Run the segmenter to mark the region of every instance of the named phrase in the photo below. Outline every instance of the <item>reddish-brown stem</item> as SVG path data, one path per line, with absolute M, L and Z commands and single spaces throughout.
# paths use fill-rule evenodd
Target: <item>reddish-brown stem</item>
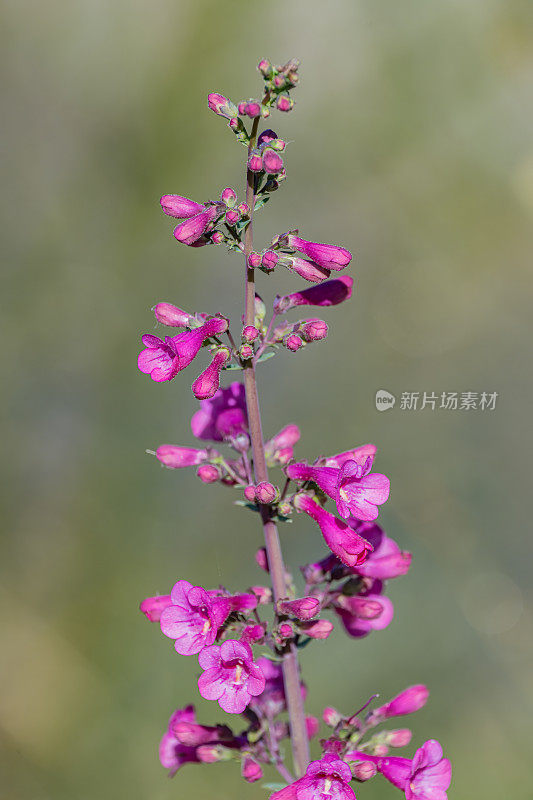
M 296 646 L 292 643 L 285 651 L 282 663 L 284 682 L 289 716 L 294 767 L 297 777 L 303 775 L 309 763 L 309 750 L 303 702 L 301 694 L 299 664 Z M 264 450 L 260 410 L 255 371 L 255 367 L 252 361 L 246 361 L 243 372 L 255 477 L 255 482 L 268 481 L 268 472 Z M 277 527 L 272 518 L 271 506 L 261 505 L 261 516 L 274 598 L 275 602 L 287 595 L 286 575 Z M 248 257 L 253 248 L 253 213 L 255 201 L 254 185 L 255 179 L 254 173 L 247 169 L 246 190 L 246 201 L 250 209 L 250 221 L 245 231 L 244 244 L 244 253 L 246 269 L 245 304 L 245 325 L 253 325 L 255 317 L 255 282 L 254 269 L 248 266 Z M 256 143 L 259 117 L 253 123 L 248 153 L 250 154 Z

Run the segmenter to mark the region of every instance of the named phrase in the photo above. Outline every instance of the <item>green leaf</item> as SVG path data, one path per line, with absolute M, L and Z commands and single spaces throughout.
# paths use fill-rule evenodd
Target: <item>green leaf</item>
M 257 361 L 257 363 L 259 363 L 267 360 L 275 355 L 275 352 L 271 351 L 266 351 L 261 355 Z
M 260 209 L 270 200 L 270 195 L 268 194 L 264 194 L 266 195 L 261 195 L 256 199 L 254 207 L 254 212 Z

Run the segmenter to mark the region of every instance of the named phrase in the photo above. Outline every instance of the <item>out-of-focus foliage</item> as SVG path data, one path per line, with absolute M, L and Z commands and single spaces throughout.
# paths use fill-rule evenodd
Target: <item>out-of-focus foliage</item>
M 258 245 L 290 224 L 307 237 L 341 243 L 354 251 L 355 299 L 327 313 L 329 339 L 296 355 L 284 353 L 261 368 L 265 432 L 270 435 L 290 420 L 301 423 L 303 458 L 373 440 L 380 448 L 376 467 L 391 476 L 392 495 L 381 516 L 388 532 L 414 553 L 412 574 L 391 587 L 397 615 L 390 629 L 355 644 L 339 634 L 304 651 L 310 713 L 319 714 L 326 702 L 352 712 L 376 690 L 390 696 L 411 682 L 425 682 L 433 689 L 429 704 L 413 721 L 416 745 L 435 735 L 455 764 L 451 798 L 527 800 L 531 794 L 532 606 L 529 582 L 532 553 L 526 504 L 530 477 L 531 369 L 526 348 L 531 339 L 533 174 L 532 117 L 533 37 L 531 7 L 527 0 L 345 0 L 256 3 L 170 0 L 50 0 L 46 3 L 4 0 L 1 38 L 4 174 L 2 182 L 3 248 L 3 512 L 0 719 L 3 793 L 12 800 L 61 800 L 267 797 L 264 788 L 242 786 L 234 766 L 188 767 L 170 783 L 157 762 L 157 743 L 173 708 L 197 698 L 195 660 L 176 657 L 168 641 L 136 611 L 139 601 L 182 578 L 239 588 L 262 579 L 251 557 L 261 540 L 255 518 L 232 506 L 229 492 L 200 484 L 191 473 L 164 472 L 144 450 L 165 442 L 190 444 L 188 420 L 194 409 L 189 372 L 170 384 L 155 385 L 135 369 L 140 332 L 153 330 L 152 304 L 167 299 L 187 309 L 240 314 L 242 263 L 219 248 L 192 251 L 176 243 L 157 203 L 160 193 L 178 192 L 202 201 L 229 183 L 241 188 L 244 151 L 206 105 L 207 91 L 223 91 L 236 101 L 258 94 L 258 58 L 302 58 L 296 111 L 270 120 L 290 145 L 285 156 L 289 179 L 257 222 Z M 495 412 L 375 411 L 374 392 L 382 387 L 390 391 L 497 391 L 500 395 Z M 288 560 L 294 565 L 324 553 L 316 527 L 300 517 L 283 531 Z M 262 277 L 265 298 L 300 285 L 292 276 Z M 377 781 L 359 789 L 360 798 L 397 797 L 393 788 Z M 204 722 L 218 718 L 217 704 L 197 703 Z

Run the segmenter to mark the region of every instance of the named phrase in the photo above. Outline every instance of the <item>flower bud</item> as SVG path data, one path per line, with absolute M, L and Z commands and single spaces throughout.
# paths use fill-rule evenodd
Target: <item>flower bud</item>
M 320 609 L 320 601 L 316 598 L 309 596 L 293 600 L 280 600 L 278 603 L 278 613 L 283 614 L 292 615 L 298 619 L 306 621 L 311 619 L 319 613 Z
M 142 601 L 139 607 L 141 611 L 147 618 L 151 622 L 159 621 L 163 610 L 172 604 L 170 595 L 159 595 L 157 596 L 147 598 Z
M 199 761 L 203 763 L 213 763 L 231 760 L 233 756 L 231 750 L 218 744 L 213 743 L 209 744 L 204 744 L 199 746 L 196 750 L 196 755 Z
M 374 777 L 377 773 L 377 766 L 373 763 L 369 761 L 365 761 L 359 763 L 352 766 L 352 773 L 355 779 L 362 782 L 370 779 Z
M 289 501 L 281 501 L 278 506 L 278 514 L 284 517 L 288 517 L 293 513 L 293 508 Z
M 170 303 L 164 302 L 159 302 L 153 309 L 157 321 L 164 325 L 171 327 L 187 327 L 192 319 L 191 315 Z
M 238 104 L 238 109 L 239 115 L 245 115 L 246 111 L 246 102 L 242 102 Z
M 279 499 L 279 489 L 272 484 L 266 481 L 259 482 L 255 488 L 256 498 L 259 503 L 268 505 Z
M 234 225 L 240 220 L 241 216 L 238 210 L 234 209 L 231 209 L 226 212 L 225 216 L 225 220 L 228 225 Z
M 293 308 L 302 305 L 314 305 L 324 307 L 336 305 L 350 298 L 352 294 L 353 279 L 349 276 L 340 276 L 338 277 L 289 295 L 281 296 L 276 296 L 273 307 L 276 314 L 280 314 L 284 313 Z
M 301 332 L 304 339 L 309 342 L 324 339 L 327 335 L 328 327 L 325 321 L 318 319 L 309 319 L 302 325 Z
M 285 95 L 280 95 L 277 100 L 276 106 L 278 110 L 283 112 L 287 112 L 291 111 L 294 106 L 294 101 Z
M 257 598 L 259 605 L 266 605 L 272 603 L 272 591 L 270 588 L 262 586 L 251 586 L 253 592 Z
M 242 203 L 238 204 L 237 209 L 240 213 L 242 217 L 248 217 L 250 214 L 250 209 L 247 203 L 245 202 L 240 202 Z
M 277 134 L 273 130 L 269 129 L 265 129 L 259 136 L 257 142 L 258 147 L 260 148 L 264 145 L 268 144 L 277 140 Z
M 264 640 L 265 635 L 265 631 L 264 627 L 260 624 L 253 625 L 245 626 L 241 636 L 241 641 L 244 641 L 250 644 L 258 643 Z
M 405 728 L 403 729 L 392 730 L 386 732 L 386 743 L 393 747 L 403 747 L 407 746 L 410 742 L 412 737 L 412 733 L 410 729 Z
M 251 155 L 248 161 L 248 169 L 252 172 L 257 173 L 263 171 L 263 161 L 262 156 L 256 153 Z
M 252 358 L 254 354 L 253 346 L 247 343 L 243 343 L 239 351 L 240 358 L 246 361 Z
M 309 740 L 313 738 L 318 734 L 319 728 L 319 721 L 316 717 L 308 716 L 305 720 L 307 736 Z
M 263 547 L 258 549 L 255 555 L 255 560 L 259 567 L 265 571 L 269 572 L 268 562 L 266 548 Z M 255 487 L 251 487 L 254 489 L 254 500 L 255 498 Z
M 270 145 L 271 148 L 279 152 L 282 152 L 285 148 L 287 143 L 283 140 L 278 138 L 278 139 L 273 140 Z
M 269 270 L 269 271 L 274 269 L 279 259 L 279 255 L 275 251 L 271 250 L 266 250 L 262 256 L 261 263 L 263 268 Z
M 241 775 L 246 781 L 252 783 L 260 780 L 263 776 L 263 771 L 260 765 L 255 760 L 246 755 L 242 761 Z
M 414 685 L 406 689 L 380 708 L 373 710 L 372 717 L 380 717 L 387 718 L 404 715 L 416 712 L 426 704 L 428 698 L 429 692 L 425 685 Z
M 235 131 L 239 129 L 241 122 L 238 118 L 239 117 L 234 117 L 229 120 L 228 126 Z
M 282 75 L 276 75 L 273 82 L 274 82 L 275 87 L 279 89 L 280 88 L 284 86 L 285 82 L 285 77 Z
M 264 77 L 269 77 L 272 73 L 273 70 L 271 62 L 267 59 L 262 59 L 259 63 L 257 68 L 261 73 Z
M 267 147 L 263 152 L 262 160 L 263 162 L 263 167 L 266 172 L 270 174 L 279 174 L 283 169 L 283 160 L 276 151 L 269 147 Z
M 221 194 L 221 201 L 225 203 L 229 207 L 234 207 L 237 197 L 236 192 L 230 187 L 226 187 Z
M 264 302 L 260 296 L 256 292 L 254 302 L 254 326 L 260 329 L 265 318 L 266 314 L 266 307 Z
M 342 721 L 343 717 L 335 708 L 331 707 L 326 707 L 323 712 L 322 718 L 326 725 L 330 727 L 334 728 Z
M 220 231 L 215 231 L 211 236 L 211 242 L 216 245 L 222 244 L 225 240 L 225 238 L 224 234 Z
M 197 471 L 197 475 L 200 480 L 205 483 L 213 483 L 221 479 L 222 475 L 221 470 L 217 466 L 210 464 L 205 464 L 198 467 Z
M 298 351 L 302 346 L 303 348 L 304 343 L 301 337 L 296 334 L 291 334 L 286 337 L 283 343 L 287 349 L 293 352 Z
M 300 625 L 301 632 L 304 633 L 311 638 L 318 639 L 326 639 L 332 633 L 334 626 L 330 621 L 325 619 L 318 619 L 320 620 L 302 623 Z
M 165 444 L 158 447 L 156 451 L 156 458 L 165 466 L 172 469 L 176 469 L 191 466 L 196 466 L 200 464 L 208 458 L 207 451 L 193 448 Z
M 165 214 L 178 219 L 187 219 L 195 216 L 204 210 L 204 205 L 195 202 L 187 198 L 178 195 L 171 194 L 160 197 L 160 204 L 162 209 Z
M 261 266 L 261 260 L 262 258 L 261 253 L 255 252 L 257 251 L 252 251 L 248 257 L 248 263 L 249 267 L 253 268 Z
M 226 348 L 222 348 L 215 353 L 210 365 L 199 376 L 192 385 L 192 391 L 196 398 L 202 400 L 209 399 L 215 395 L 219 388 L 220 382 L 220 373 L 223 367 L 230 358 L 230 351 Z
M 282 645 L 294 637 L 294 630 L 292 625 L 288 622 L 282 622 L 278 627 L 277 633 L 275 637 L 278 644 Z
M 270 110 L 267 105 L 262 105 L 261 108 L 261 116 L 264 120 L 270 116 Z
M 295 257 L 283 256 L 279 263 L 306 280 L 313 283 L 319 283 L 330 277 L 330 270 L 326 268 L 321 267 L 313 262 L 300 257 Z
M 248 116 L 249 118 L 253 119 L 257 117 L 261 116 L 261 111 L 262 111 L 260 102 L 255 101 L 251 101 L 247 103 L 246 102 L 245 107 L 244 114 Z
M 208 107 L 217 114 L 229 119 L 236 117 L 238 113 L 237 107 L 229 100 L 225 97 L 217 93 L 212 93 L 208 95 Z
M 377 744 L 374 749 L 374 754 L 379 757 L 384 757 L 388 755 L 389 749 L 387 745 L 383 744 Z
M 259 330 L 253 325 L 248 325 L 243 328 L 242 335 L 242 341 L 249 343 L 253 343 L 257 338 L 259 334 Z
M 256 500 L 255 490 L 255 486 L 254 486 L 250 484 L 244 488 L 244 495 L 246 499 L 250 502 L 255 502 Z

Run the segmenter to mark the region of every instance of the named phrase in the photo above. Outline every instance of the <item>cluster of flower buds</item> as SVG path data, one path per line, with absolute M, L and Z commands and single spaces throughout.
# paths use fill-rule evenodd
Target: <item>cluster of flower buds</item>
M 257 142 L 257 145 L 251 152 L 248 159 L 248 169 L 254 173 L 267 173 L 267 175 L 275 175 L 277 182 L 284 179 L 285 175 L 283 160 L 280 154 L 286 148 L 286 142 L 278 137 L 274 131 L 270 130 L 265 130 L 260 135 Z
M 269 105 L 275 105 L 278 110 L 285 112 L 292 110 L 294 102 L 289 95 L 289 91 L 296 86 L 299 80 L 298 72 L 299 64 L 298 59 L 292 59 L 283 66 L 275 66 L 267 59 L 263 59 L 258 63 L 258 68 L 264 79 L 265 83 L 265 93 L 268 98 Z
M 179 242 L 192 247 L 199 247 L 209 244 L 233 243 L 235 239 L 235 228 L 242 229 L 248 221 L 250 216 L 250 210 L 246 202 L 237 203 L 237 193 L 230 187 L 226 187 L 221 194 L 220 200 L 211 201 L 201 204 L 179 195 L 172 194 L 161 197 L 160 203 L 163 211 L 166 215 L 183 220 L 174 230 L 174 236 Z M 221 224 L 230 229 L 231 236 L 220 229 Z

